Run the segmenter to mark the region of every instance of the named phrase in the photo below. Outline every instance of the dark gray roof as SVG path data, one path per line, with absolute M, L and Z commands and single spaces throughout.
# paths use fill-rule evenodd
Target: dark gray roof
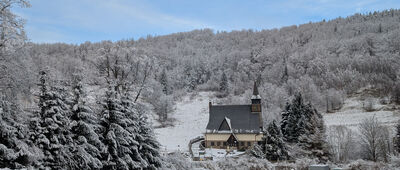
M 218 133 L 218 130 L 222 122 L 226 117 L 230 119 L 231 128 L 234 133 L 260 133 L 259 121 L 259 117 L 260 118 L 258 113 L 251 113 L 251 105 L 211 105 L 210 110 L 209 121 L 207 127 L 207 133 Z

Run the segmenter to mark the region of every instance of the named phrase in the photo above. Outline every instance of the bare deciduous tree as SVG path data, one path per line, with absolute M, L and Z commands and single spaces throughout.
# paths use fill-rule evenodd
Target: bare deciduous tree
M 387 161 L 389 152 L 390 152 L 391 148 L 389 131 L 388 128 L 382 125 L 381 124 L 375 116 L 369 118 L 367 118 L 362 121 L 359 125 L 360 137 L 362 150 L 364 153 L 366 157 L 365 158 L 373 161 L 377 161 L 381 160 L 383 161 Z

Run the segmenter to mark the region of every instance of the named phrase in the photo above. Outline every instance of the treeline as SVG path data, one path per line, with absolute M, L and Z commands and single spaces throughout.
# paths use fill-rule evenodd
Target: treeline
M 225 32 L 215 32 L 209 29 L 199 30 L 162 36 L 150 36 L 136 40 L 123 40 L 116 42 L 105 41 L 97 43 L 88 42 L 78 45 L 70 45 L 61 43 L 51 44 L 39 44 L 27 43 L 17 54 L 26 69 L 8 73 L 18 74 L 20 79 L 10 81 L 22 91 L 29 93 L 34 85 L 38 71 L 45 66 L 49 66 L 55 69 L 55 79 L 71 79 L 74 72 L 82 72 L 84 76 L 84 81 L 91 85 L 104 85 L 105 81 L 100 75 L 104 67 L 103 60 L 107 56 L 115 62 L 125 64 L 129 69 L 123 71 L 131 73 L 126 78 L 138 88 L 143 87 L 143 99 L 151 103 L 154 107 L 161 120 L 168 120 L 168 110 L 172 110 L 170 101 L 188 92 L 205 90 L 222 91 L 220 97 L 245 95 L 250 96 L 251 81 L 257 80 L 260 85 L 260 92 L 265 101 L 263 107 L 267 114 L 279 112 L 284 106 L 288 98 L 294 95 L 295 91 L 301 90 L 306 101 L 311 101 L 319 111 L 330 112 L 341 108 L 345 97 L 364 87 L 372 88 L 378 91 L 377 97 L 389 97 L 394 102 L 398 102 L 399 77 L 400 31 L 398 23 L 400 19 L 400 10 L 393 9 L 365 14 L 357 14 L 348 17 L 331 20 L 260 31 L 248 30 Z M 221 88 L 219 83 L 225 79 L 228 88 Z M 26 105 L 32 102 L 24 99 Z M 241 102 L 234 100 L 230 102 Z

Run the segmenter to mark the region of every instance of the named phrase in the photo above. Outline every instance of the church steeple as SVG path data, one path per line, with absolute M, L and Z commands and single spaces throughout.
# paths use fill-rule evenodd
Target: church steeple
M 254 82 L 253 93 L 252 98 L 251 96 L 252 108 L 252 112 L 261 112 L 261 96 L 259 94 L 256 82 Z

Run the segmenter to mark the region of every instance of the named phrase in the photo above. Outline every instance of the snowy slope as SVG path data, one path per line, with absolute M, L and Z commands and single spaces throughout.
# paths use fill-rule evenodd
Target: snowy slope
M 188 142 L 192 139 L 204 133 L 209 118 L 208 111 L 208 103 L 213 93 L 208 92 L 200 92 L 199 94 L 191 99 L 189 96 L 184 97 L 182 101 L 177 102 L 176 109 L 172 114 L 172 117 L 176 119 L 175 126 L 172 127 L 160 128 L 155 129 L 156 135 L 158 140 L 162 145 L 163 150 L 169 152 L 178 150 L 183 151 L 188 151 Z M 362 103 L 359 98 L 352 98 L 345 99 L 345 104 L 342 109 L 334 113 L 323 114 L 326 126 L 344 125 L 354 130 L 356 130 L 359 123 L 364 119 L 368 117 L 376 116 L 381 123 L 388 125 L 394 125 L 400 118 L 400 114 L 395 111 L 388 109 L 388 106 L 377 104 L 375 106 L 377 110 L 372 112 L 365 112 L 362 107 Z
M 388 106 L 377 103 L 375 105 L 376 111 L 369 112 L 365 112 L 362 107 L 362 102 L 356 97 L 346 99 L 343 108 L 336 112 L 332 113 L 324 114 L 324 118 L 326 126 L 339 125 L 344 125 L 352 129 L 357 129 L 359 123 L 363 121 L 363 119 L 374 116 L 382 123 L 386 125 L 393 125 L 400 119 L 400 115 L 395 111 L 388 109 Z
M 207 92 L 201 92 L 192 99 L 188 96 L 184 96 L 183 100 L 176 103 L 176 110 L 172 113 L 172 117 L 176 119 L 175 126 L 171 127 L 161 128 L 154 129 L 158 140 L 162 145 L 163 150 L 170 151 L 174 151 L 178 150 L 183 151 L 188 151 L 188 144 L 190 140 L 196 137 L 201 135 L 205 132 L 206 126 L 208 122 L 209 117 L 208 112 L 208 104 L 211 93 Z

